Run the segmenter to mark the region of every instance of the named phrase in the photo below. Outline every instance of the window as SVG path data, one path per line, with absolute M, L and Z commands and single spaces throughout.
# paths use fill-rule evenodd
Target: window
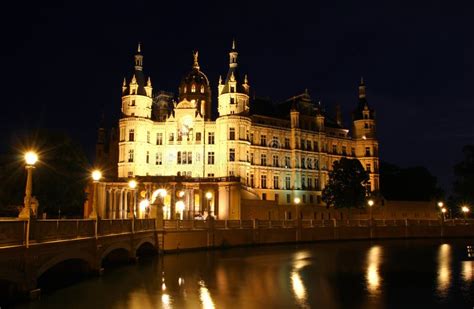
M 235 128 L 229 128 L 229 140 L 235 140 Z
M 235 160 L 235 150 L 234 148 L 230 148 L 229 151 L 229 160 L 230 162 L 234 162 Z
M 319 151 L 319 145 L 317 141 L 314 141 L 313 144 L 314 151 Z
M 279 177 L 277 176 L 273 176 L 273 185 L 274 189 L 279 189 Z
M 132 100 L 131 102 L 131 106 L 135 106 L 136 104 L 135 100 Z
M 214 173 L 208 173 L 207 177 L 214 177 Z
M 267 198 L 266 193 L 262 193 L 262 200 L 266 200 Z
M 134 162 L 134 150 L 132 149 L 130 150 L 129 151 L 129 155 L 128 162 Z
M 265 166 L 266 166 L 267 163 L 266 158 L 266 154 L 261 154 L 260 159 L 261 157 L 261 160 L 260 165 Z
M 290 158 L 289 156 L 285 156 L 285 168 L 290 168 L 291 166 L 290 162 Z
M 287 190 L 291 188 L 291 178 L 290 176 L 286 176 L 285 181 L 285 189 L 287 189 Z
M 279 159 L 277 155 L 273 155 L 273 165 L 274 167 L 278 167 L 279 165 Z
M 162 145 L 163 143 L 163 134 L 161 133 L 157 133 L 156 138 L 156 145 Z
M 235 92 L 235 87 L 233 86 L 230 87 L 230 92 L 233 92 L 231 93 Z
M 307 165 L 308 169 L 312 169 L 313 166 L 312 163 L 313 162 L 311 158 L 308 158 L 307 161 Z
M 195 84 L 192 84 L 191 88 L 191 92 L 194 93 L 196 92 L 196 88 Z
M 250 186 L 253 188 L 255 184 L 254 183 L 254 174 L 251 174 L 250 177 Z
M 333 154 L 337 154 L 337 145 L 333 144 L 335 145 L 332 145 L 332 152 Z
M 129 132 L 129 141 L 134 141 L 135 137 L 135 133 L 134 129 L 130 129 Z
M 250 154 L 250 162 L 253 166 L 254 162 L 254 154 L 252 151 Z
M 303 175 L 301 179 L 302 188 L 305 189 L 306 187 L 306 179 Z
M 197 132 L 196 135 L 196 141 L 199 141 L 200 143 L 201 139 L 201 132 Z
M 286 202 L 289 203 L 291 202 L 291 199 L 290 194 L 287 194 L 286 197 Z
M 369 174 L 371 171 L 371 164 L 366 164 L 366 170 Z
M 181 164 L 181 153 L 179 150 L 177 153 L 177 164 Z
M 351 147 L 351 156 L 355 157 L 355 148 L 353 147 Z
M 312 146 L 311 148 L 311 141 L 309 140 L 306 141 L 306 146 L 308 150 L 311 150 Z
M 187 161 L 188 164 L 192 164 L 192 153 L 190 150 L 187 155 L 188 160 Z
M 183 91 L 185 94 L 187 91 L 187 87 L 185 85 Z
M 342 155 L 346 156 L 347 154 L 347 150 L 346 146 L 342 146 Z
M 134 176 L 133 171 L 130 171 L 129 170 L 128 175 L 129 178 Z
M 157 165 L 162 165 L 162 154 L 163 153 L 159 152 L 157 154 L 156 152 L 155 163 Z
M 214 132 L 208 132 L 208 144 L 214 144 L 215 140 L 215 136 Z
M 235 99 L 234 98 L 230 98 L 230 104 L 235 104 Z
M 150 133 L 151 132 L 147 131 L 147 143 L 150 143 Z
M 364 126 L 365 129 L 369 129 L 369 127 L 368 123 L 365 123 Z
M 213 152 L 208 152 L 208 163 L 209 165 L 213 165 L 215 161 L 215 153 Z
M 174 141 L 174 133 L 169 133 L 169 141 Z
M 181 157 L 181 163 L 183 164 L 187 164 L 187 152 L 183 151 L 185 152 L 182 152 Z
M 290 139 L 289 138 L 285 138 L 285 148 L 289 149 L 290 147 Z
M 305 148 L 305 140 L 303 139 L 300 140 L 301 149 L 304 150 Z
M 305 165 L 305 158 L 302 157 L 301 160 L 301 168 L 306 168 Z
M 267 189 L 267 176 L 265 175 L 261 175 L 261 188 L 265 189 L 266 187 Z
M 366 147 L 365 150 L 365 156 L 370 156 L 371 155 L 370 152 L 370 147 Z
M 149 151 L 147 151 L 146 154 L 146 162 L 148 165 L 149 161 Z
M 272 140 L 271 147 L 276 148 L 280 147 L 279 146 L 279 142 L 278 137 L 274 136 L 273 135 Z
M 205 86 L 201 85 L 200 90 L 201 93 L 204 93 L 204 87 Z
M 309 189 L 312 189 L 313 187 L 313 179 L 308 177 L 307 181 L 307 185 Z
M 254 135 L 255 134 L 251 133 L 250 134 L 249 142 L 252 144 L 254 143 Z
M 319 161 L 315 159 L 314 162 L 314 167 L 315 169 L 319 169 Z
M 266 135 L 261 135 L 261 146 L 266 146 Z

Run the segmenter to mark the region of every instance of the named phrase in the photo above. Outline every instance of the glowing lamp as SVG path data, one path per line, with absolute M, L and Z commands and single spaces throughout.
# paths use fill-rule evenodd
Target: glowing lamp
M 295 197 L 294 199 L 294 203 L 297 204 L 298 204 L 302 201 L 301 200 L 299 197 Z
M 137 183 L 136 180 L 130 180 L 128 183 L 129 188 L 131 189 L 135 189 L 137 187 Z
M 213 195 L 212 196 L 212 192 L 207 192 L 206 195 L 205 195 L 208 200 L 210 200 L 211 199 Z
M 37 162 L 38 158 L 37 154 L 33 151 L 29 151 L 27 152 L 26 152 L 24 157 L 27 165 L 32 166 Z
M 179 201 L 177 202 L 176 203 L 176 207 L 177 211 L 181 212 L 184 211 L 185 207 L 185 205 L 183 201 Z
M 463 213 L 467 213 L 471 210 L 466 206 L 462 206 L 462 208 L 461 209 Z
M 368 199 L 368 203 L 367 201 L 369 207 L 372 207 L 373 206 L 375 202 L 371 199 L 369 201 Z
M 94 170 L 92 173 L 92 178 L 94 181 L 98 181 L 102 178 L 102 174 L 100 170 Z

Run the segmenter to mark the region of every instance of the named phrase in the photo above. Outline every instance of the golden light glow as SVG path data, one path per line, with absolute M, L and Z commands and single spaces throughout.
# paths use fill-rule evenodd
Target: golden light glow
M 209 201 L 211 199 L 213 195 L 212 192 L 208 191 L 205 196 L 206 196 L 206 197 Z
M 198 282 L 200 286 L 199 290 L 200 294 L 200 298 L 202 305 L 204 309 L 213 308 L 215 308 L 215 305 L 213 301 L 209 291 L 205 285 L 204 281 L 202 280 Z
M 297 204 L 298 204 L 302 201 L 301 200 L 299 197 L 295 197 L 294 199 L 294 203 Z
M 135 180 L 130 180 L 128 183 L 129 188 L 134 189 L 137 187 L 137 181 Z
M 382 261 L 382 248 L 379 246 L 372 246 L 368 252 L 367 257 L 367 262 L 366 279 L 367 289 L 370 294 L 380 294 L 380 287 L 382 279 L 379 272 L 380 265 Z
M 98 181 L 102 178 L 102 174 L 100 170 L 94 170 L 92 173 L 92 178 L 94 181 Z
M 145 199 L 141 201 L 140 200 L 139 207 L 141 213 L 142 211 L 142 214 L 145 210 L 150 204 L 149 200 Z
M 185 192 L 183 191 L 179 191 L 178 195 L 179 197 L 183 197 L 185 194 Z
M 468 213 L 470 211 L 469 207 L 465 206 L 461 206 L 463 207 L 461 208 L 463 213 Z
M 26 164 L 32 166 L 38 161 L 38 155 L 33 151 L 27 151 L 24 156 Z
M 311 263 L 306 259 L 310 256 L 308 252 L 304 251 L 296 253 L 293 258 L 293 269 L 290 276 L 293 293 L 298 302 L 300 307 L 305 308 L 307 307 L 306 301 L 307 297 L 307 292 L 303 281 L 300 274 L 300 270 Z
M 437 203 L 438 207 L 442 208 L 444 205 L 445 204 L 441 201 L 440 201 Z
M 442 213 L 446 213 L 447 211 L 447 209 L 445 208 L 443 208 L 441 209 Z
M 461 272 L 462 274 L 462 278 L 465 283 L 470 284 L 474 279 L 474 261 L 463 261 L 462 264 L 462 268 Z
M 180 201 L 176 202 L 176 210 L 180 212 L 183 212 L 185 208 L 185 205 L 183 201 Z
M 375 204 L 374 200 L 370 199 L 371 200 L 367 200 L 369 201 L 367 202 L 369 207 L 371 207 Z
M 438 293 L 442 296 L 446 296 L 450 287 L 451 279 L 451 268 L 450 264 L 451 260 L 451 248 L 449 244 L 442 244 L 439 248 L 437 262 L 438 260 L 437 283 L 437 287 Z

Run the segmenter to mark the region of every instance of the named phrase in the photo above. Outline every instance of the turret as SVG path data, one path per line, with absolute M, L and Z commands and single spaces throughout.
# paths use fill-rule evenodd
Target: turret
M 363 78 L 361 78 L 358 91 L 358 96 L 359 100 L 357 108 L 353 111 L 353 138 L 360 139 L 375 138 L 376 134 L 375 121 L 375 111 L 369 107 L 366 97 L 366 87 Z
M 141 53 L 141 45 L 138 44 L 137 52 L 134 57 L 134 71 L 129 83 L 124 79 L 122 87 L 122 113 L 123 117 L 136 117 L 151 118 L 152 93 L 152 86 L 150 77 L 146 78 L 143 72 L 143 56 Z
M 229 69 L 225 81 L 222 81 L 222 78 L 219 79 L 218 90 L 218 108 L 219 116 L 222 116 L 232 114 L 241 114 L 249 112 L 249 95 L 250 85 L 246 74 L 243 80 L 242 80 L 239 74 L 237 61 L 238 53 L 236 49 L 235 39 L 232 44 L 232 48 L 229 54 Z

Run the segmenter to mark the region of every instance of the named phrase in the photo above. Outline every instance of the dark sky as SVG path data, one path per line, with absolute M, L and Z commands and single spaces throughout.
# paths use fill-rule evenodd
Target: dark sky
M 377 111 L 381 159 L 404 166 L 425 165 L 437 176 L 447 190 L 452 180 L 452 165 L 461 158 L 461 149 L 464 144 L 473 143 L 474 131 L 474 72 L 474 11 L 472 5 L 445 1 L 305 1 L 264 2 L 255 1 L 192 1 L 112 1 L 108 3 L 79 1 L 65 3 L 40 1 L 3 4 L 0 22 L 3 43 L 1 48 L 2 72 L 1 135 L 3 152 L 8 145 L 8 135 L 18 130 L 42 128 L 65 129 L 81 142 L 89 153 L 93 153 L 97 124 L 103 109 L 110 124 L 119 113 L 121 84 L 124 76 L 128 78 L 132 67 L 132 59 L 138 41 L 142 42 L 145 72 L 152 76 L 153 88 L 176 92 L 180 79 L 192 66 L 192 50 L 199 49 L 201 69 L 209 76 L 215 94 L 218 75 L 226 73 L 231 39 L 236 37 L 241 69 L 248 73 L 251 86 L 257 96 L 268 96 L 277 101 L 302 92 L 307 87 L 314 99 L 320 99 L 327 110 L 332 111 L 336 102 L 342 105 L 347 125 L 350 120 L 350 112 L 357 104 L 357 84 L 362 74 L 366 82 L 369 102 Z

